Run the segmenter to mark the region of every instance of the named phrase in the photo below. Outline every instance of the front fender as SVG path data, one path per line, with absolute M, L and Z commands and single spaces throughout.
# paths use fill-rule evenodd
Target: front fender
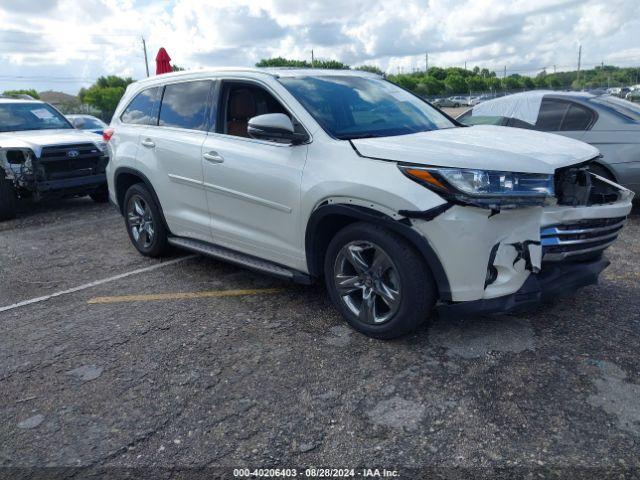
M 411 227 L 411 221 L 398 215 L 391 215 L 365 206 L 352 203 L 335 203 L 326 202 L 314 210 L 308 222 L 305 235 L 305 247 L 307 254 L 307 261 L 309 273 L 315 276 L 319 275 L 322 270 L 322 258 L 320 244 L 322 237 L 321 233 L 323 221 L 332 216 L 350 218 L 356 221 L 363 221 L 383 226 L 397 233 L 406 239 L 420 252 L 430 269 L 438 288 L 440 300 L 445 301 L 451 301 L 451 290 L 449 281 L 440 260 L 426 238 L 416 230 Z

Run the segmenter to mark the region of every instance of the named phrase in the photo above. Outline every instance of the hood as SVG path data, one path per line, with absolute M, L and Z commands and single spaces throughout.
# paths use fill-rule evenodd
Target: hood
M 523 129 L 504 127 L 479 125 L 470 127 L 461 127 L 437 130 L 406 135 L 365 139 L 353 139 L 352 143 L 361 156 L 374 158 L 433 166 L 520 172 L 527 173 L 554 173 L 555 169 L 587 161 L 599 155 L 597 149 L 585 143 L 558 135 Z
M 14 132 L 6 132 L 0 133 L 0 149 L 9 148 L 29 148 L 39 157 L 43 147 L 50 146 L 67 145 L 92 142 L 93 143 L 101 142 L 102 138 L 98 135 L 93 133 L 74 129 L 53 129 L 51 130 L 34 130 Z

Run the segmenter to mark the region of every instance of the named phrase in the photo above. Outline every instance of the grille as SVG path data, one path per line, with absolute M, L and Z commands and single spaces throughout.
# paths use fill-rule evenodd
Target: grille
M 559 261 L 567 259 L 579 260 L 579 259 L 598 255 L 615 241 L 626 220 L 626 216 L 601 219 L 591 219 L 569 224 L 561 224 L 544 227 L 541 231 L 541 241 L 544 261 Z
M 103 158 L 103 154 L 93 143 L 76 144 L 48 147 L 43 148 L 39 161 L 42 167 L 41 173 L 45 180 L 52 180 L 92 175 L 104 173 L 106 163 Z

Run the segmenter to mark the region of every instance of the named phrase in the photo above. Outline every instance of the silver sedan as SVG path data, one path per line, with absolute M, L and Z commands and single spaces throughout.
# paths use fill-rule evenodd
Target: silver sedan
M 506 96 L 480 103 L 458 117 L 459 121 L 468 125 L 489 124 L 540 130 L 570 137 L 589 143 L 600 150 L 602 157 L 591 169 L 596 173 L 623 185 L 636 193 L 636 199 L 640 198 L 640 105 L 609 95 L 596 95 L 578 92 L 531 91 Z

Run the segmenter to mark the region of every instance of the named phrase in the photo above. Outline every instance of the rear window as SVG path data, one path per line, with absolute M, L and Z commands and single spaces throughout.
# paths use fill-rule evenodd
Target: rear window
M 159 119 L 159 125 L 163 126 L 181 128 L 195 130 L 207 130 L 207 113 L 210 102 L 209 95 L 212 83 L 211 81 L 195 81 L 166 85 L 161 103 Z
M 147 125 L 156 124 L 157 120 L 157 103 L 160 87 L 155 87 L 144 90 L 136 95 L 127 107 L 121 116 L 121 120 L 123 123 L 132 124 Z
M 563 131 L 576 131 L 587 130 L 591 124 L 595 114 L 588 109 L 572 103 L 569 107 L 562 122 L 561 129 Z
M 601 96 L 589 99 L 589 101 L 600 106 L 624 120 L 632 122 L 640 122 L 640 105 L 623 99 L 607 95 L 608 96 Z
M 563 117 L 570 105 L 566 102 L 551 100 L 543 100 L 541 106 L 535 126 L 536 130 L 549 131 L 559 131 Z

